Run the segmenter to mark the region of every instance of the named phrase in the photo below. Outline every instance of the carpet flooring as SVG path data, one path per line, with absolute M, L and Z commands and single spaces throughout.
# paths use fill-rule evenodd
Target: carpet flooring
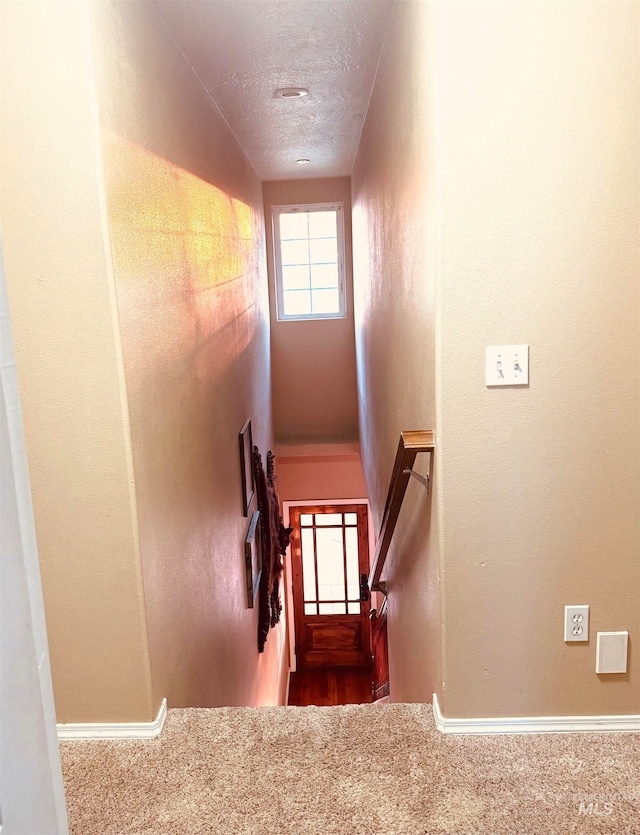
M 389 704 L 330 707 L 240 708 L 170 710 L 162 736 L 152 741 L 65 742 L 60 744 L 72 835 L 480 835 L 640 835 L 640 734 L 537 735 L 480 737 L 444 736 L 435 729 L 430 706 Z

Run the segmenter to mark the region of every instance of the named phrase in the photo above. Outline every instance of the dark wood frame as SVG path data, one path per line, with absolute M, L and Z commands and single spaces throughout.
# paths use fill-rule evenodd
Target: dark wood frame
M 243 498 L 243 516 L 249 517 L 249 511 L 255 495 L 255 483 L 253 465 L 253 449 L 251 419 L 248 419 L 240 430 L 239 437 L 241 475 Z
M 258 592 L 262 569 L 262 552 L 259 520 L 260 516 L 260 511 L 255 511 L 252 517 L 251 522 L 245 540 L 244 547 L 246 574 L 247 596 L 248 608 L 254 608 L 256 597 Z
M 401 432 L 378 539 L 368 580 L 369 591 L 381 591 L 386 595 L 386 583 L 380 581 L 391 542 L 413 467 L 417 455 L 426 452 L 430 454 L 430 478 L 433 474 L 434 448 L 434 430 L 402 431 Z
M 360 599 L 360 613 L 356 615 L 305 615 L 304 606 L 302 556 L 299 517 L 305 514 L 335 514 L 356 513 L 358 518 L 358 555 L 359 573 L 366 572 L 369 566 L 368 521 L 367 505 L 356 502 L 352 504 L 338 505 L 297 505 L 289 507 L 290 523 L 294 529 L 291 541 L 291 557 L 297 666 L 298 670 L 315 666 L 353 666 L 371 667 L 369 601 Z M 308 648 L 307 641 L 309 635 L 308 624 L 313 624 L 314 628 L 321 628 L 339 623 L 351 625 L 361 635 L 361 648 L 352 652 L 342 650 L 318 652 Z

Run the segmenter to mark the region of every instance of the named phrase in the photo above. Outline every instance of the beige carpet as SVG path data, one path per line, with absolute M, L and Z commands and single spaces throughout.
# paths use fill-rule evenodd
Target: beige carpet
M 162 737 L 153 741 L 79 742 L 61 744 L 72 835 L 335 835 L 567 835 L 571 833 L 640 835 L 640 735 L 626 734 L 465 737 L 444 736 L 435 731 L 430 707 L 419 705 L 362 706 L 199 710 L 170 710 Z

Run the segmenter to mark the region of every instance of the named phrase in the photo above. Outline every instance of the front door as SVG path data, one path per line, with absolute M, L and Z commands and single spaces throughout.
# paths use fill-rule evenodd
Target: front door
M 367 514 L 367 505 L 351 505 L 290 507 L 290 524 L 293 529 L 291 540 L 297 667 L 301 669 L 310 666 L 367 666 L 371 665 L 369 603 L 360 601 L 359 575 L 369 572 Z

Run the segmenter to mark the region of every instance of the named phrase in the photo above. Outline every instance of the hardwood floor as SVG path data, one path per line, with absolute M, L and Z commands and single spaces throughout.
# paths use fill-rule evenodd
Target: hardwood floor
M 326 706 L 372 703 L 372 672 L 370 668 L 354 667 L 320 667 L 318 668 L 309 668 L 291 674 L 288 704 L 292 706 L 307 706 L 311 705 Z

